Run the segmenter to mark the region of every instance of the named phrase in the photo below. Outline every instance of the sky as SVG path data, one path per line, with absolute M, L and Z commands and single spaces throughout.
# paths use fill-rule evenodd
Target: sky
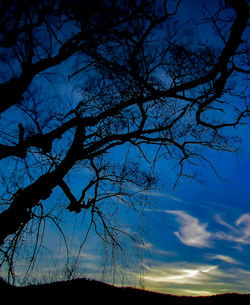
M 147 193 L 147 203 L 139 213 L 123 208 L 117 213 L 117 220 L 129 233 L 137 235 L 139 241 L 133 241 L 125 237 L 121 237 L 120 241 L 125 251 L 124 255 L 115 249 L 107 248 L 97 236 L 93 230 L 89 232 L 87 241 L 83 245 L 81 254 L 78 250 L 79 243 L 84 242 L 90 220 L 87 212 L 80 215 L 67 214 L 65 224 L 66 231 L 69 238 L 70 257 L 71 263 L 78 257 L 75 272 L 75 276 L 81 276 L 103 280 L 119 285 L 130 285 L 161 292 L 182 295 L 208 295 L 231 292 L 250 293 L 250 204 L 249 200 L 250 178 L 250 126 L 244 125 L 232 131 L 241 137 L 240 152 L 236 154 L 218 151 L 212 152 L 206 152 L 205 156 L 211 160 L 221 178 L 221 180 L 206 163 L 198 168 L 202 183 L 192 179 L 182 179 L 174 191 L 172 187 L 174 179 L 171 162 L 160 161 L 157 165 L 155 170 L 160 178 L 160 185 Z M 37 266 L 33 270 L 34 278 L 39 276 L 40 281 L 45 281 L 63 278 L 61 268 L 67 259 L 63 238 L 54 225 L 48 224 L 46 228 L 46 239 L 40 253 Z M 183 2 L 185 15 L 183 19 L 199 12 L 198 0 Z M 63 81 L 60 87 L 60 95 L 73 94 Z M 21 275 L 28 262 L 20 259 L 18 271 Z M 76 192 L 81 173 L 75 172 L 75 183 L 72 187 Z M 218 1 L 209 1 L 211 7 Z
M 136 245 L 127 251 L 131 275 L 130 280 L 131 284 L 140 285 L 146 289 L 167 293 L 182 295 L 208 295 L 231 292 L 250 293 L 250 204 L 249 200 L 250 178 L 250 141 L 249 126 L 243 125 L 236 130 L 230 129 L 229 133 L 235 133 L 241 138 L 240 151 L 236 154 L 224 152 L 206 152 L 206 157 L 211 160 L 221 178 L 221 180 L 207 164 L 199 167 L 199 174 L 202 179 L 202 183 L 189 179 L 182 179 L 175 190 L 171 189 L 173 185 L 171 167 L 168 163 L 159 163 L 157 170 L 161 179 L 161 187 L 148 193 L 148 199 L 152 206 L 146 207 L 144 211 L 143 226 L 141 230 L 143 245 Z M 194 12 L 199 13 L 199 5 L 194 1 L 188 3 L 184 1 L 186 18 Z M 212 7 L 217 1 L 210 1 L 209 3 Z M 132 268 L 140 265 L 139 271 Z
M 153 289 L 170 293 L 193 295 L 207 295 L 230 292 L 249 293 L 250 277 L 249 259 L 250 249 L 250 210 L 249 205 L 250 161 L 249 151 L 235 156 L 218 153 L 217 164 L 226 182 L 218 181 L 217 177 L 207 175 L 207 180 L 202 184 L 190 181 L 181 183 L 176 193 L 161 192 L 157 194 L 158 210 L 148 210 L 145 221 L 148 234 L 144 276 L 145 286 Z M 249 146 L 249 137 L 242 142 Z
M 245 125 L 235 130 L 229 130 L 229 134 L 236 132 L 241 139 L 240 151 L 236 154 L 221 152 L 206 152 L 206 157 L 211 160 L 221 178 L 220 180 L 208 165 L 200 166 L 199 173 L 202 178 L 202 183 L 189 179 L 182 179 L 174 192 L 169 181 L 169 168 L 167 164 L 159 164 L 159 172 L 163 181 L 162 189 L 151 193 L 151 199 L 155 201 L 154 207 L 145 211 L 144 230 L 143 283 L 145 288 L 166 293 L 171 293 L 181 295 L 208 295 L 232 292 L 249 293 L 250 281 L 250 218 L 249 192 L 250 186 L 250 143 L 249 126 Z M 184 1 L 186 16 L 199 12 L 199 5 L 194 1 L 188 3 Z M 210 1 L 209 5 L 213 6 L 217 1 Z
M 160 292 L 181 295 L 209 295 L 232 292 L 249 293 L 250 281 L 250 211 L 249 198 L 250 176 L 250 136 L 247 131 L 249 127 L 245 125 L 239 129 L 242 138 L 241 151 L 236 154 L 221 152 L 208 153 L 222 179 L 206 166 L 198 168 L 204 182 L 200 183 L 192 179 L 183 179 L 174 191 L 169 180 L 169 174 L 171 167 L 166 163 L 159 163 L 157 169 L 162 180 L 161 187 L 148 192 L 148 199 L 143 211 L 144 216 L 127 209 L 121 210 L 118 217 L 119 224 L 129 231 L 136 233 L 141 240 L 137 242 L 121 237 L 121 244 L 124 248 L 125 254 L 105 246 L 92 230 L 79 255 L 75 271 L 76 277 L 83 277 L 92 278 L 120 285 L 128 285 Z M 50 235 L 46 242 L 36 276 L 43 274 L 43 280 L 62 279 L 61 267 L 65 262 L 66 257 L 64 243 L 56 228 L 50 227 L 48 231 Z M 83 240 L 88 227 L 88 216 L 78 216 L 70 215 L 68 221 L 68 235 L 71 241 L 69 245 L 73 262 L 78 253 L 78 244 Z

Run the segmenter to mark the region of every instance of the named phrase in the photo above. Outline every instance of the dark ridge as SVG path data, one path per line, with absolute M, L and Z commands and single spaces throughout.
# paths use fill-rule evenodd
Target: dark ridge
M 32 297 L 33 301 L 46 300 L 51 300 L 51 299 L 60 301 L 69 300 L 73 301 L 78 300 L 79 303 L 85 302 L 88 298 L 101 300 L 103 299 L 118 300 L 122 301 L 121 297 L 152 297 L 157 299 L 161 298 L 165 298 L 165 304 L 174 305 L 187 305 L 228 304 L 230 301 L 233 304 L 250 304 L 250 294 L 240 294 L 234 293 L 217 295 L 205 297 L 178 296 L 154 292 L 130 287 L 119 287 L 95 280 L 83 279 L 74 279 L 76 280 L 54 282 L 45 284 L 31 285 L 22 287 L 18 287 L 9 285 L 2 280 L 0 280 L 0 291 L 1 295 L 9 296 L 9 300 L 14 298 L 17 299 L 21 297 Z

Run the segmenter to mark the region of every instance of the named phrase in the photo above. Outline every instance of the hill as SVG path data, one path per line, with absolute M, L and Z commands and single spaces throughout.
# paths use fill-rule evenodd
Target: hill
M 190 305 L 227 304 L 231 302 L 234 304 L 250 304 L 250 294 L 225 294 L 206 297 L 198 297 L 178 296 L 154 292 L 130 287 L 118 287 L 94 280 L 82 279 L 77 279 L 69 281 L 63 281 L 37 285 L 32 285 L 21 287 L 10 286 L 2 281 L 0 283 L 0 291 L 1 295 L 9 296 L 9 300 L 23 297 L 28 298 L 32 296 L 33 301 L 37 301 L 52 300 L 63 301 L 67 300 L 81 302 L 81 300 L 85 302 L 89 298 L 92 300 L 96 299 L 97 301 L 111 300 L 109 301 L 118 300 L 122 301 L 122 297 L 147 297 L 159 299 L 163 299 L 165 304 L 174 305 Z

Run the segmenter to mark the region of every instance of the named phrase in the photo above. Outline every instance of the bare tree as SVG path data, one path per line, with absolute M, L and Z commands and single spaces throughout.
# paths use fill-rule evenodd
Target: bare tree
M 68 202 L 65 207 L 69 212 L 80 213 L 85 210 L 90 211 L 92 225 L 102 237 L 108 236 L 112 242 L 119 228 L 110 222 L 103 208 L 103 203 L 109 204 L 111 199 L 136 208 L 139 193 L 149 189 L 155 182 L 151 169 L 160 154 L 177 160 L 179 168 L 177 180 L 184 174 L 185 163 L 196 164 L 206 159 L 201 153 L 201 147 L 212 149 L 234 151 L 235 138 L 226 135 L 227 131 L 242 123 L 249 114 L 249 107 L 247 103 L 247 84 L 249 72 L 249 47 L 247 39 L 249 8 L 246 0 L 219 1 L 216 13 L 204 7 L 204 18 L 201 24 L 196 23 L 195 28 L 205 25 L 214 31 L 210 42 L 192 36 L 192 44 L 187 34 L 188 25 L 182 26 L 179 13 L 182 8 L 182 1 L 104 1 L 100 0 L 88 1 L 27 1 L 11 0 L 0 3 L 0 14 L 1 106 L 0 156 L 2 164 L 1 185 L 0 243 L 2 247 L 2 261 L 12 264 L 13 256 L 23 233 L 31 223 L 36 224 L 38 231 L 45 219 L 56 221 L 52 211 L 45 211 L 44 205 L 49 204 L 52 195 L 61 190 Z M 62 85 L 58 77 L 60 67 L 68 83 L 77 83 L 77 91 L 71 98 L 64 96 L 59 100 L 54 93 L 54 88 Z M 83 168 L 87 177 L 82 182 L 82 191 L 75 194 L 71 187 L 71 173 L 77 168 Z M 137 151 L 146 163 L 151 163 L 150 167 L 141 167 L 137 159 L 132 160 L 130 150 Z M 97 218 L 101 222 L 103 236 L 98 229 Z M 147 154 L 148 149 L 155 152 L 153 159 Z

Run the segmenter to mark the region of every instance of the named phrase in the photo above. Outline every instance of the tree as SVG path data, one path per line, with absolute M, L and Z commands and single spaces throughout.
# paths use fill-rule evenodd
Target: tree
M 1 133 L 0 156 L 3 170 L 1 174 L 2 211 L 0 215 L 0 243 L 2 247 L 2 261 L 11 264 L 14 253 L 23 233 L 31 223 L 39 226 L 44 219 L 53 219 L 52 211 L 45 212 L 44 205 L 49 204 L 51 196 L 61 190 L 68 202 L 65 207 L 69 212 L 80 213 L 86 209 L 90 212 L 92 223 L 98 232 L 96 218 L 100 220 L 105 233 L 113 241 L 115 228 L 106 216 L 100 204 L 114 198 L 135 208 L 138 193 L 149 189 L 156 181 L 148 167 L 140 167 L 137 159 L 131 160 L 129 150 L 138 151 L 144 161 L 154 163 L 160 154 L 178 160 L 177 182 L 184 174 L 185 163 L 193 164 L 206 159 L 201 152 L 202 147 L 211 149 L 233 151 L 235 147 L 235 137 L 227 136 L 226 131 L 242 123 L 249 114 L 249 107 L 247 103 L 247 83 L 249 72 L 249 48 L 247 38 L 249 8 L 246 0 L 218 1 L 216 11 L 212 12 L 204 6 L 205 17 L 201 23 L 196 23 L 196 30 L 201 26 L 214 29 L 214 33 L 208 36 L 209 42 L 186 33 L 192 23 L 181 23 L 179 12 L 182 8 L 182 1 L 143 1 L 121 0 L 113 1 L 95 0 L 90 2 L 77 0 L 67 1 L 50 0 L 44 1 L 13 0 L 2 2 L 0 6 L 0 40 L 1 80 L 0 89 L 2 100 L 0 105 L 1 119 Z M 78 84 L 71 99 L 63 95 L 60 100 L 53 93 L 54 88 L 63 87 L 58 75 L 61 68 L 68 84 Z M 80 194 L 75 194 L 70 186 L 71 173 L 76 168 L 83 168 L 88 178 L 84 179 Z M 147 149 L 155 152 L 153 160 L 148 160 Z M 123 160 L 116 158 L 115 152 L 121 149 Z M 237 80 L 241 85 L 238 89 Z

